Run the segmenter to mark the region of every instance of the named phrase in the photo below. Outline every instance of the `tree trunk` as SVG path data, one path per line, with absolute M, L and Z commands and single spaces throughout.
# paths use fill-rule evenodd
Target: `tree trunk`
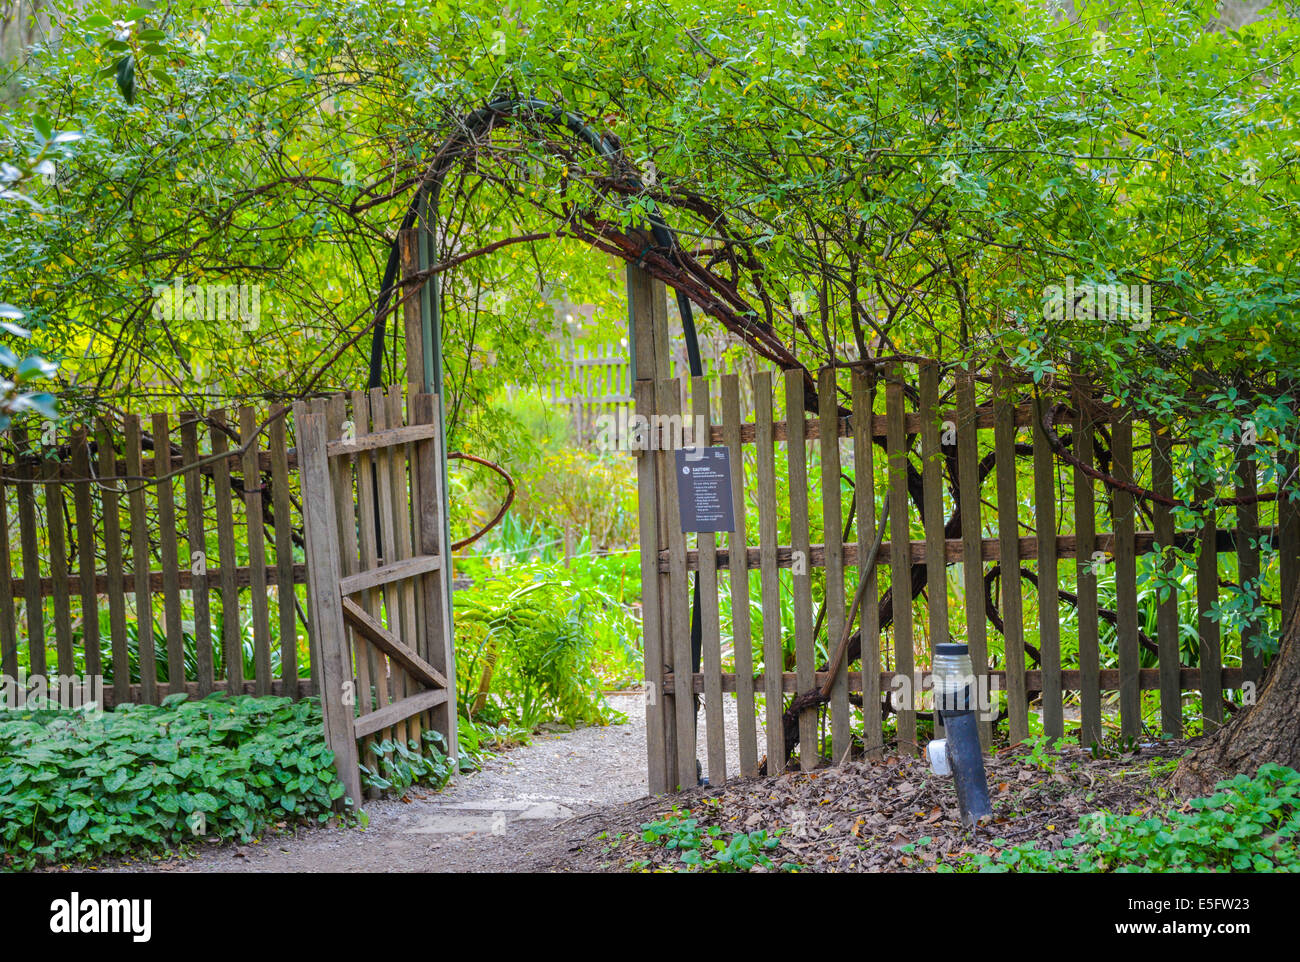
M 1172 779 L 1173 791 L 1184 797 L 1209 794 L 1217 781 L 1239 773 L 1253 774 L 1262 763 L 1273 762 L 1300 770 L 1300 616 L 1300 605 L 1294 605 L 1282 632 L 1279 649 L 1266 674 L 1254 705 L 1238 713 L 1220 730 L 1202 740 L 1180 763 Z

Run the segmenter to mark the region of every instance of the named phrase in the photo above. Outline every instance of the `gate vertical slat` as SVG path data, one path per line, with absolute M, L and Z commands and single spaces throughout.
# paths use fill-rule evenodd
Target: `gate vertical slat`
M 72 640 L 65 507 L 58 461 L 48 461 L 44 464 L 46 521 L 52 590 L 53 616 L 58 674 L 71 675 L 76 673 Z
M 168 678 L 167 693 L 172 694 L 186 691 L 186 677 L 179 576 L 177 524 L 173 481 L 170 477 L 174 462 L 171 450 L 169 420 L 167 414 L 154 414 L 150 425 L 154 440 L 155 495 L 159 528 L 160 556 L 163 579 L 163 606 Z
M 676 722 L 677 782 L 681 788 L 690 788 L 696 784 L 696 714 L 694 697 L 685 541 L 675 489 L 674 454 L 673 450 L 663 450 L 661 454 L 666 481 L 667 537 L 670 558 L 668 612 L 673 653 L 674 691 L 674 717 Z M 657 401 L 660 413 L 666 416 L 668 423 L 681 423 L 681 381 L 666 378 L 658 383 Z M 664 439 L 663 448 L 672 448 L 672 439 Z
M 156 704 L 158 700 L 155 640 L 150 579 L 151 568 L 146 508 L 146 483 L 143 479 L 141 425 L 138 416 L 128 414 L 124 420 L 124 449 L 127 482 L 137 635 L 137 655 L 141 682 L 140 701 L 146 704 Z
M 721 383 L 721 401 L 723 416 L 724 442 L 729 450 L 732 475 L 732 496 L 735 529 L 728 535 L 729 567 L 729 589 L 731 594 L 734 657 L 735 663 L 740 773 L 743 777 L 756 774 L 758 764 L 755 718 L 754 680 L 747 554 L 744 451 L 741 441 L 740 420 L 739 378 L 733 374 L 723 376 Z
M 361 559 L 352 474 L 354 457 L 345 453 L 329 461 L 329 467 L 340 546 L 339 573 L 345 577 L 363 569 L 365 562 Z M 349 629 L 344 634 L 352 634 L 352 666 L 344 659 L 344 666 L 355 674 L 358 714 L 364 716 L 372 711 L 373 646 Z M 326 418 L 326 441 L 343 438 L 347 419 L 347 400 L 343 394 L 330 397 Z M 377 759 L 373 751 L 373 738 L 365 738 L 359 752 L 362 760 L 371 771 L 379 771 Z M 356 400 L 360 392 L 353 392 L 352 437 L 359 437 L 366 432 L 359 427 Z M 366 591 L 362 609 L 373 615 Z M 371 788 L 368 797 L 378 797 L 378 790 Z
M 286 424 L 287 410 L 284 405 L 276 405 L 272 410 L 268 433 L 268 444 L 271 462 L 272 508 L 274 512 L 274 550 L 277 574 L 278 633 L 283 691 L 287 697 L 296 699 L 299 694 L 297 649 L 296 594 L 294 577 L 293 531 L 287 453 Z
M 360 777 L 351 708 L 344 703 L 342 692 L 347 673 L 343 663 L 346 643 L 340 609 L 338 547 L 338 538 L 332 506 L 303 496 L 304 524 L 308 556 L 313 560 L 308 567 L 314 626 L 320 638 L 316 649 L 321 655 L 320 680 L 321 702 L 328 742 L 345 789 L 345 795 L 355 807 L 361 800 Z M 330 481 L 326 450 L 326 423 L 323 413 L 310 413 L 297 421 L 302 485 L 305 492 L 329 490 Z
M 994 385 L 995 453 L 1001 602 L 1008 701 L 1008 726 L 1011 743 L 1019 743 L 1028 737 L 1028 715 L 1023 624 L 1023 603 L 1019 572 L 1020 566 L 1018 520 L 1019 497 L 1017 485 L 1015 411 L 1012 401 L 1013 382 L 1005 369 L 999 369 Z
M 130 692 L 129 659 L 125 626 L 125 607 L 124 570 L 118 488 L 114 480 L 116 476 L 116 456 L 108 423 L 101 419 L 97 438 L 103 534 L 105 549 L 106 582 L 109 612 L 115 701 L 119 704 L 129 701 Z
M 702 658 L 708 775 L 711 785 L 722 785 L 726 779 L 726 739 L 723 698 L 716 545 L 716 533 L 700 532 L 697 537 L 699 564 L 698 578 L 700 605 L 699 616 L 701 623 Z M 712 416 L 708 381 L 701 376 L 692 380 L 692 425 L 705 427 L 701 435 L 691 438 L 698 453 L 708 452 Z
M 655 412 L 655 381 L 648 378 L 638 380 L 634 387 L 636 413 L 643 420 L 636 441 L 641 445 L 637 465 L 639 543 L 642 595 L 641 609 L 646 701 L 648 787 L 651 795 L 667 793 L 671 788 L 671 771 L 667 756 L 667 715 L 665 711 L 664 678 L 663 627 L 660 620 L 659 529 L 659 508 L 657 468 L 658 456 L 649 450 L 650 436 L 648 425 L 653 423 Z
M 886 391 L 887 454 L 890 508 L 890 538 L 889 547 L 894 649 L 894 671 L 905 679 L 904 703 L 897 711 L 897 742 L 900 753 L 916 753 L 917 745 L 915 701 L 910 526 L 910 505 L 908 485 L 908 448 L 905 430 L 904 375 L 902 365 L 895 363 L 888 368 Z
M 1213 613 L 1218 597 L 1217 508 L 1211 507 L 1200 535 L 1197 569 L 1197 625 L 1200 642 L 1200 685 L 1202 697 L 1202 714 L 1205 734 L 1211 734 L 1223 724 L 1223 717 L 1220 636 L 1220 626 Z M 1208 485 L 1197 485 L 1197 499 L 1207 503 L 1215 497 L 1215 489 Z
M 415 517 L 415 545 L 420 554 L 441 556 L 444 566 L 421 577 L 419 583 L 423 596 L 423 624 L 426 634 L 426 660 L 447 678 L 449 690 L 448 701 L 430 711 L 430 723 L 444 736 L 449 757 L 457 754 L 457 712 L 454 702 L 456 690 L 456 669 L 454 653 L 454 620 L 448 606 L 448 595 L 444 579 L 451 577 L 451 553 L 444 540 L 442 512 L 445 501 L 439 468 L 439 440 L 427 440 L 416 444 L 412 470 L 416 477 L 420 509 Z M 415 393 L 411 402 L 411 423 L 440 425 L 439 397 L 433 394 Z
M 1100 689 L 1100 658 L 1097 574 L 1092 562 L 1094 553 L 1097 549 L 1094 487 L 1092 479 L 1077 465 L 1074 471 L 1075 518 L 1077 541 L 1077 555 L 1076 560 L 1079 662 L 1082 679 L 1080 695 L 1081 745 L 1100 743 L 1102 736 Z M 1086 467 L 1092 467 L 1094 444 L 1094 423 L 1082 391 L 1076 393 L 1077 418 L 1074 427 L 1075 434 L 1074 453 L 1079 462 Z
M 938 364 L 928 360 L 919 365 L 919 403 L 924 521 L 928 642 L 930 650 L 929 659 L 933 666 L 934 645 L 947 643 L 949 633 L 945 521 L 943 487 L 943 469 L 938 404 Z M 937 736 L 943 727 L 940 712 L 936 705 L 933 716 L 933 729 Z
M 1059 571 L 1056 536 L 1056 481 L 1055 458 L 1042 425 L 1046 401 L 1039 397 L 1032 406 L 1034 421 L 1032 429 L 1034 517 L 1038 554 L 1037 568 L 1038 578 L 1037 594 L 1042 687 L 1041 699 L 1044 731 L 1050 737 L 1062 737 L 1064 733 L 1062 690 L 1059 593 Z
M 198 429 L 200 418 L 194 411 L 180 414 L 180 424 L 186 520 L 186 539 L 191 575 L 191 600 L 194 617 L 194 631 L 196 654 L 197 691 L 200 699 L 214 691 L 214 662 L 212 640 L 207 550 L 202 475 L 198 464 L 200 460 Z
M 39 558 L 39 530 L 36 511 L 36 485 L 39 471 L 29 462 L 24 462 L 18 470 L 17 494 L 23 581 L 23 590 L 28 642 L 28 670 L 31 675 L 46 675 L 46 665 L 44 615 Z M 29 458 L 31 454 L 26 429 L 14 429 L 14 442 L 21 458 Z
M 379 565 L 376 507 L 378 467 L 370 452 L 362 452 L 357 459 L 358 552 L 360 568 L 371 569 Z M 360 662 L 365 661 L 365 675 L 369 685 L 361 690 L 361 714 L 386 707 L 391 701 L 386 655 L 367 643 L 363 660 L 358 653 L 358 674 L 362 671 Z M 370 394 L 357 390 L 352 397 L 353 420 L 357 438 L 361 439 L 370 433 Z M 382 621 L 382 594 L 377 588 L 361 592 L 361 608 L 378 621 Z M 384 729 L 374 739 L 382 741 L 393 738 L 393 729 Z M 375 762 L 371 741 L 367 742 L 368 765 Z M 374 709 L 371 708 L 371 694 L 369 686 L 373 686 Z
M 404 560 L 413 556 L 411 516 L 409 502 L 411 483 L 407 473 L 407 467 L 410 460 L 410 445 L 390 449 L 389 465 L 393 503 L 394 535 L 396 543 L 396 560 Z M 417 608 L 415 586 L 410 580 L 402 580 L 398 585 L 400 631 L 393 632 L 419 653 L 419 633 L 417 629 Z M 389 428 L 401 428 L 405 423 L 402 386 L 392 386 L 387 400 Z M 408 718 L 408 738 L 421 745 L 423 725 L 421 714 Z M 407 694 L 414 694 L 420 686 L 403 669 Z
M 344 577 L 356 573 L 360 566 L 352 475 L 353 457 L 347 453 L 328 460 L 334 511 L 339 537 L 339 574 Z M 348 681 L 356 677 L 356 696 L 362 715 L 368 710 L 369 692 L 367 683 L 369 679 L 364 652 L 371 646 L 349 631 L 352 636 L 355 666 L 345 663 Z M 344 437 L 344 424 L 347 419 L 346 398 L 341 394 L 334 394 L 328 399 L 326 411 L 326 440 L 331 441 Z M 357 429 L 353 419 L 353 433 Z
M 854 480 L 857 499 L 857 535 L 858 581 L 863 580 L 862 567 L 873 543 L 878 523 L 875 502 L 874 447 L 875 426 L 870 385 L 864 370 L 855 367 L 851 380 L 854 456 Z M 864 748 L 869 757 L 883 747 L 880 678 L 881 669 L 878 566 L 867 573 L 859 624 L 863 698 Z
M 815 685 L 816 655 L 812 612 L 808 480 L 803 370 L 784 371 L 785 395 L 785 411 L 792 559 L 791 575 L 794 619 L 797 687 L 800 692 L 810 691 Z M 816 768 L 820 761 L 818 742 L 819 730 L 819 709 L 814 707 L 801 712 L 798 719 L 800 736 L 799 751 L 801 770 L 808 771 Z
M 76 515 L 84 661 L 86 674 L 93 677 L 102 675 L 98 602 L 96 583 L 96 532 L 91 485 L 90 455 L 87 431 L 83 425 L 74 430 L 72 441 L 72 468 L 76 481 L 74 489 L 74 504 Z M 7 550 L 7 545 L 0 543 L 0 550 Z M 7 594 L 3 602 L 7 606 L 10 600 Z M 0 512 L 4 505 L 0 500 Z
M 839 433 L 839 407 L 834 366 L 826 366 L 819 371 L 818 380 L 823 522 L 825 553 L 825 590 L 827 650 L 832 653 L 837 649 L 846 622 L 845 583 L 841 496 L 841 467 Z M 851 745 L 848 664 L 830 667 L 838 670 L 831 691 L 831 728 L 832 762 L 837 764 L 847 759 Z
M 254 690 L 257 695 L 270 695 L 272 678 L 269 613 L 267 587 L 262 484 L 259 455 L 257 412 L 250 406 L 244 405 L 239 410 L 239 429 L 241 445 L 244 449 L 241 461 L 244 509 L 250 580 L 250 604 L 254 649 Z
M 1112 493 L 1115 550 L 1117 651 L 1120 671 L 1120 697 L 1121 735 L 1135 738 L 1141 732 L 1138 643 L 1137 639 L 1138 623 L 1136 589 L 1135 533 L 1134 498 L 1125 490 L 1116 487 Z M 1112 458 L 1114 473 L 1118 480 L 1131 484 L 1133 480 L 1133 423 L 1130 415 L 1126 413 L 1112 424 Z
M 773 391 L 770 372 L 761 371 L 752 376 L 755 405 L 757 479 L 763 644 L 763 665 L 768 775 L 778 774 L 784 770 L 786 753 L 782 718 L 783 710 L 782 676 L 783 670 L 783 644 L 780 619 L 780 580 L 777 558 L 778 533 L 776 515 L 775 449 L 773 422 Z
M 228 459 L 229 441 L 225 428 L 227 424 L 225 409 L 217 409 L 208 414 L 212 454 L 216 458 L 213 463 L 213 491 L 216 510 L 222 620 L 222 649 L 225 668 L 225 690 L 243 694 L 243 667 L 238 590 L 236 579 L 236 558 L 233 534 L 234 527 L 230 464 Z
M 1157 601 L 1157 636 L 1160 688 L 1161 726 L 1163 734 L 1181 738 L 1181 684 L 1179 676 L 1180 658 L 1178 591 L 1177 586 L 1171 586 L 1167 598 Z M 1153 422 L 1151 427 L 1152 437 L 1152 489 L 1157 494 L 1170 499 L 1173 494 L 1173 474 L 1171 440 L 1168 429 Z M 1172 547 L 1174 536 L 1174 521 L 1170 507 L 1157 501 L 1152 504 L 1155 542 L 1168 551 Z M 1162 567 L 1166 574 L 1171 573 L 1177 561 L 1170 551 L 1165 557 Z
M 1256 605 L 1260 594 L 1258 583 L 1260 574 L 1259 527 L 1259 505 L 1254 499 L 1258 493 L 1256 467 L 1251 448 L 1243 445 L 1238 457 L 1236 495 L 1245 502 L 1237 507 L 1236 551 L 1238 568 L 1238 583 L 1244 588 L 1248 585 L 1255 585 Z M 1244 680 L 1257 684 L 1262 680 L 1263 669 L 1262 655 L 1257 646 L 1262 639 L 1263 625 L 1258 619 L 1249 619 L 1243 627 L 1240 636 L 1240 654 Z
M 966 636 L 974 671 L 987 684 L 988 656 L 982 556 L 981 485 L 979 471 L 979 444 L 974 372 L 968 368 L 957 373 L 957 414 L 956 431 L 959 502 L 957 508 L 961 521 L 963 579 Z M 986 752 L 991 745 L 992 723 L 986 716 L 981 716 L 978 728 L 981 746 Z M 991 694 L 991 687 L 984 688 Z
M 393 451 L 387 447 L 376 450 L 375 457 L 378 497 L 378 512 L 379 559 L 382 565 L 392 564 L 397 558 L 394 513 L 393 474 L 390 467 Z M 386 626 L 395 634 L 399 633 L 401 624 L 399 586 L 389 582 L 382 589 Z M 397 425 L 390 425 L 386 394 L 381 388 L 373 388 L 370 393 L 371 412 L 374 432 L 381 432 Z M 400 701 L 407 696 L 406 675 L 391 658 L 389 662 L 388 682 L 392 701 Z M 393 736 L 405 744 L 410 737 L 408 719 L 404 718 L 393 727 Z

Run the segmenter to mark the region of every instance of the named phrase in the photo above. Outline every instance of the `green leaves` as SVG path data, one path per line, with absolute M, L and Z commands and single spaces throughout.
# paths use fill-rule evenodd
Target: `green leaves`
M 764 830 L 733 834 L 726 838 L 718 826 L 702 827 L 698 819 L 689 816 L 689 811 L 681 812 L 675 809 L 667 818 L 641 825 L 641 842 L 678 853 L 680 863 L 687 867 L 681 871 L 722 872 L 748 872 L 757 867 L 771 870 L 778 867 L 768 854 L 779 846 L 779 831 L 770 835 Z M 779 867 L 783 871 L 797 870 L 796 866 L 787 863 Z M 649 863 L 637 862 L 628 867 L 643 868 Z
M 0 852 L 0 865 L 26 870 L 46 861 L 92 860 L 115 855 L 179 849 L 200 837 L 247 840 L 285 819 L 328 817 L 343 790 L 322 741 L 319 705 L 313 701 L 295 704 L 284 698 L 229 697 L 221 693 L 199 701 L 170 697 L 166 706 L 126 706 L 113 713 L 75 716 L 9 712 L 0 722 Z M 217 729 L 233 717 L 245 721 L 241 727 Z
M 1005 849 L 995 857 L 980 855 L 966 862 L 965 869 L 986 872 L 1029 871 L 1123 872 L 1198 871 L 1275 871 L 1300 872 L 1300 772 L 1268 762 L 1252 778 L 1243 774 L 1218 784 L 1215 794 L 1188 802 L 1188 812 L 1176 807 L 1159 817 L 1100 813 L 1081 820 L 1080 832 L 1065 841 L 1063 849 L 1045 852 L 1032 843 Z

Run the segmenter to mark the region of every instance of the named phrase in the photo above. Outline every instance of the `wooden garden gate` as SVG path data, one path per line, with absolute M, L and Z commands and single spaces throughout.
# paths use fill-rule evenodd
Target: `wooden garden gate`
M 456 753 L 456 716 L 452 628 L 446 584 L 443 513 L 445 504 L 439 460 L 442 438 L 437 396 L 409 391 L 403 415 L 403 391 L 396 388 L 352 393 L 350 400 L 341 395 L 296 406 L 308 579 L 309 615 L 320 674 L 320 691 L 326 734 L 348 797 L 356 804 L 361 798 L 359 764 L 374 768 L 376 743 L 399 742 L 416 752 L 428 749 L 428 732 L 440 732 L 448 758 Z

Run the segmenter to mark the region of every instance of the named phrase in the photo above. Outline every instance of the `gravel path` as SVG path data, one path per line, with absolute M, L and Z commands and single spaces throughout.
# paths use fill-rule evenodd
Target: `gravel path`
M 402 798 L 371 801 L 364 807 L 370 819 L 368 828 L 307 828 L 290 835 L 267 836 L 247 846 L 204 847 L 194 858 L 133 862 L 103 867 L 102 871 L 243 872 L 510 872 L 557 865 L 557 826 L 565 820 L 647 795 L 644 712 L 641 694 L 607 696 L 611 705 L 629 716 L 627 724 L 537 734 L 530 743 L 487 760 L 481 771 L 456 777 L 441 793 L 415 788 Z M 737 737 L 734 699 L 726 699 L 730 765 L 735 765 Z

